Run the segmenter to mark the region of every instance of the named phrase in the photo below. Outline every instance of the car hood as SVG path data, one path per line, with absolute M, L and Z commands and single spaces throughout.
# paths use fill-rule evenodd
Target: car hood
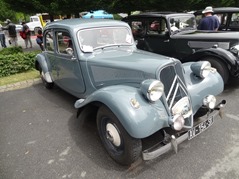
M 164 67 L 168 64 L 174 63 L 179 60 L 177 60 L 164 56 L 140 50 L 131 50 L 120 48 L 113 49 L 109 49 L 101 50 L 97 51 L 86 59 L 87 67 L 91 77 L 92 82 L 97 86 L 118 84 L 127 83 L 135 84 L 139 84 L 145 79 L 156 79 L 157 72 L 163 67 Z

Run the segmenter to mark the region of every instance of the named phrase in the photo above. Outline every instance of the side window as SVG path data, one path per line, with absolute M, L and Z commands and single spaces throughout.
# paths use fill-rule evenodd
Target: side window
M 148 29 L 147 34 L 166 35 L 164 34 L 168 31 L 166 21 L 165 19 L 156 19 L 158 20 L 153 20 L 149 21 L 147 29 Z
M 233 13 L 231 17 L 230 26 L 235 26 L 239 27 L 239 14 L 237 13 Z
M 155 21 L 151 21 L 149 24 L 148 31 L 149 34 L 158 34 L 159 32 L 160 26 L 160 22 L 157 20 L 153 20 Z
M 58 53 L 67 54 L 69 54 L 69 50 L 70 48 L 72 52 L 73 48 L 73 47 L 71 38 L 69 33 L 64 31 L 58 31 L 57 33 L 56 31 L 57 47 Z
M 132 30 L 133 35 L 136 36 L 141 36 L 145 35 L 145 26 L 143 22 L 141 21 L 132 21 L 130 25 Z
M 52 31 L 47 31 L 49 32 L 46 32 L 45 36 L 45 40 L 46 46 L 45 44 L 46 50 L 47 51 L 52 51 L 53 53 L 54 49 L 54 44 L 53 35 Z

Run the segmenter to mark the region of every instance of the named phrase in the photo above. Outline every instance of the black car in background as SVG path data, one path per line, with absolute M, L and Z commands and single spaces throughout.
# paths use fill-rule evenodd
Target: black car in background
M 216 15 L 219 19 L 220 25 L 219 30 L 226 31 L 239 31 L 239 8 L 237 7 L 220 7 L 218 8 L 213 8 L 213 15 Z M 202 10 L 197 10 L 199 11 L 194 12 L 194 14 L 196 17 L 197 25 L 202 17 L 203 17 Z
M 209 31 L 198 31 L 194 14 L 186 13 L 172 13 L 150 12 L 140 14 L 128 16 L 122 20 L 126 22 L 131 26 L 132 32 L 137 43 L 137 47 L 140 49 L 177 58 L 183 62 L 194 61 L 201 61 L 205 60 L 210 62 L 212 66 L 218 70 L 223 79 L 225 84 L 227 83 L 230 76 L 239 77 L 239 58 L 238 54 L 239 50 L 239 32 Z

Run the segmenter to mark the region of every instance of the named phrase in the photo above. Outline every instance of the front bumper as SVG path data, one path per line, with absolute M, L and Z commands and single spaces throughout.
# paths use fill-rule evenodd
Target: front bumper
M 161 146 L 158 144 L 142 152 L 142 156 L 143 160 L 151 160 L 158 157 L 171 150 L 174 150 L 176 154 L 178 150 L 178 145 L 184 141 L 190 138 L 188 132 L 185 132 L 184 134 L 177 138 L 173 135 L 172 137 L 171 135 L 171 142 L 163 146 Z M 206 119 L 202 119 L 204 120 L 200 122 L 206 121 L 209 117 L 215 117 L 221 112 L 221 108 L 223 108 L 226 103 L 225 99 L 224 101 L 223 99 L 214 109 L 210 115 L 207 115 Z M 194 126 L 197 125 L 196 123 Z

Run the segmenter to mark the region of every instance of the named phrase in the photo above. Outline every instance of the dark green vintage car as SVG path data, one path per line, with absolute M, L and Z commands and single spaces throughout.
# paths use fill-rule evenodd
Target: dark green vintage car
M 134 37 L 137 42 L 137 47 L 140 49 L 177 58 L 183 62 L 194 61 L 200 61 L 205 60 L 210 62 L 212 66 L 218 70 L 223 79 L 225 84 L 227 83 L 230 76 L 239 77 L 239 60 L 238 56 L 239 46 L 239 32 L 205 31 L 197 31 L 195 17 L 193 14 L 185 13 L 165 13 L 149 12 L 136 15 L 132 15 L 122 19 L 131 26 Z
M 46 88 L 52 88 L 54 84 L 78 98 L 74 105 L 78 110 L 78 115 L 82 119 L 86 113 L 95 114 L 96 122 L 99 135 L 106 150 L 115 161 L 123 165 L 129 165 L 141 157 L 146 161 L 157 157 L 172 149 L 177 150 L 179 144 L 186 140 L 191 140 L 212 125 L 220 109 L 226 101 L 216 102 L 216 95 L 221 93 L 224 87 L 223 80 L 214 68 L 207 61 L 183 63 L 176 59 L 140 50 L 136 48 L 130 27 L 127 23 L 115 20 L 93 19 L 69 19 L 50 23 L 45 27 L 43 39 L 45 50 L 36 56 L 35 66 L 40 73 Z M 156 142 L 151 145 L 145 145 L 150 137 L 154 138 Z

